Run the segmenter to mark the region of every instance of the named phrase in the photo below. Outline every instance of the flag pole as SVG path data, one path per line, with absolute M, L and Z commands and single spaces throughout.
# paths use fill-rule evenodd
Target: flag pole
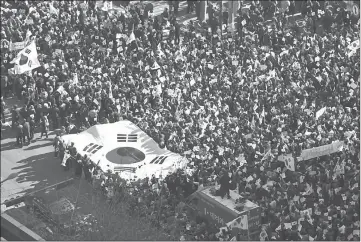
M 247 225 L 247 230 L 248 240 L 250 240 L 250 238 L 249 229 Z M 247 224 L 248 226 L 248 222 L 247 220 Z M 248 221 L 248 216 L 247 219 Z
M 249 211 L 247 215 L 246 214 L 247 224 L 247 234 L 248 240 L 250 240 L 249 227 L 248 221 L 249 213 Z

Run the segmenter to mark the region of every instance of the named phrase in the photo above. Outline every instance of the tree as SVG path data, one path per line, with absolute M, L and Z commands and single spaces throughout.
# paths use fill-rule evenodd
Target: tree
M 92 191 L 88 183 L 80 180 L 79 185 L 75 184 L 56 192 L 58 197 L 66 197 L 74 203 L 75 208 L 72 212 L 65 215 L 61 215 L 63 220 L 57 225 L 47 223 L 47 233 L 44 235 L 44 228 L 34 232 L 43 234 L 45 240 L 56 240 L 60 241 L 73 240 L 102 240 L 169 240 L 169 236 L 160 228 L 155 227 L 151 216 L 139 210 L 137 206 L 132 205 L 133 197 L 127 193 L 117 194 L 111 201 L 107 201 L 105 197 L 98 191 Z M 45 221 L 45 218 L 40 215 L 40 219 Z

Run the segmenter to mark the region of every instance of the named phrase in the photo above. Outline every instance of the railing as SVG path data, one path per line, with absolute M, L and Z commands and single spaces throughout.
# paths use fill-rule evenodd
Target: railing
M 31 192 L 19 197 L 8 200 L 6 200 L 1 204 L 7 207 L 9 207 L 18 204 L 25 201 L 26 197 L 31 196 L 39 192 L 44 191 L 51 189 L 53 189 L 58 190 L 70 185 L 74 183 L 74 179 L 72 178 L 69 179 L 50 186 L 48 186 L 39 190 Z

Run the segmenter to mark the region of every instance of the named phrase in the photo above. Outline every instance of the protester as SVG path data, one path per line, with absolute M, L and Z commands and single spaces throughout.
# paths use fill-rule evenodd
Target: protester
M 28 144 L 30 144 L 31 138 L 30 139 L 31 135 L 31 130 L 30 123 L 28 121 L 24 120 L 23 123 L 23 142 L 25 145 L 26 141 L 26 137 L 28 141 Z
M 230 188 L 229 190 L 230 182 L 230 178 L 226 169 L 224 169 L 221 171 L 219 183 L 220 183 L 220 189 L 219 191 L 222 198 L 226 195 L 227 195 L 228 200 L 230 197 Z
M 23 147 L 23 124 L 22 126 L 20 122 L 15 122 L 16 130 L 17 134 L 16 135 L 16 144 L 21 147 Z
M 59 147 L 61 144 L 61 139 L 59 134 L 56 134 L 56 136 L 53 141 L 54 153 L 54 157 L 58 157 L 59 153 Z
M 140 15 L 140 5 L 131 5 L 127 14 L 103 12 L 76 2 L 55 2 L 52 11 L 48 3 L 30 2 L 26 9 L 34 9 L 28 16 L 35 23 L 15 28 L 26 16 L 20 12 L 7 11 L 2 20 L 2 30 L 9 41 L 16 42 L 25 39 L 28 30 L 35 36 L 42 67 L 33 70 L 31 77 L 24 75 L 9 75 L 18 96 L 26 93 L 27 108 L 33 104 L 36 122 L 50 113 L 51 126 L 70 130 L 71 125 L 83 127 L 126 119 L 136 124 L 163 147 L 187 157 L 190 161 L 188 171 L 179 171 L 164 178 L 130 182 L 122 180 L 114 174 L 104 173 L 102 178 L 94 178 L 102 172 L 97 167 L 93 172 L 93 184 L 101 180 L 105 194 L 115 199 L 115 190 L 130 197 L 131 210 L 142 215 L 161 207 L 160 218 L 149 216 L 166 230 L 171 226 L 166 221 L 176 213 L 175 205 L 197 190 L 197 185 L 208 186 L 221 179 L 222 191 L 229 190 L 223 179 L 232 181 L 231 186 L 244 197 L 262 207 L 261 219 L 263 226 L 261 240 L 359 240 L 359 110 L 359 50 L 352 45 L 359 39 L 359 24 L 335 2 L 326 2 L 323 6 L 312 1 L 305 2 L 302 9 L 304 27 L 291 26 L 284 14 L 294 3 L 282 5 L 282 12 L 275 2 L 264 8 L 262 2 L 254 1 L 248 11 L 239 11 L 237 33 L 231 34 L 221 33 L 217 18 L 210 16 L 211 32 L 197 33 L 192 22 L 180 39 L 180 22 L 166 10 L 160 17 Z M 187 240 L 209 240 L 229 237 L 226 231 L 216 234 L 208 231 L 202 222 L 196 223 L 186 214 L 178 213 L 176 218 L 184 232 L 178 235 Z M 345 143 L 340 151 L 324 156 L 301 160 L 302 151 L 339 141 Z M 295 160 L 291 165 L 279 158 L 289 154 Z M 65 144 L 60 147 L 60 159 L 64 157 Z M 79 156 L 77 175 L 81 172 L 82 160 Z M 77 152 L 71 146 L 71 157 L 77 157 Z M 14 110 L 13 123 L 19 118 Z M 175 33 L 167 35 L 171 25 Z M 309 216 L 304 215 L 307 209 L 312 209 Z M 266 21 L 266 12 L 272 21 Z
M 42 138 L 44 134 L 46 137 L 47 138 L 48 138 L 49 124 L 49 120 L 48 122 L 47 116 L 43 116 L 41 119 L 41 134 L 40 138 Z

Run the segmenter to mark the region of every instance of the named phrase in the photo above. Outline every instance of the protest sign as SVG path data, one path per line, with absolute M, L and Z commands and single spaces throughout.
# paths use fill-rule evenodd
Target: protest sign
M 81 7 L 84 11 L 87 7 L 87 4 L 85 3 L 81 3 L 80 5 L 80 9 Z
M 2 39 L 1 42 L 1 48 L 8 49 L 10 44 L 8 43 L 10 42 L 5 39 Z
M 326 107 L 321 108 L 319 111 L 316 112 L 316 120 L 325 113 L 326 109 Z
M 10 51 L 12 51 L 21 50 L 25 48 L 25 41 L 21 41 L 23 42 L 16 42 L 14 43 L 10 42 L 10 46 L 9 47 Z
M 266 175 L 271 178 L 275 178 L 277 176 L 276 172 L 272 171 L 267 171 Z
M 239 67 L 238 68 L 235 75 L 239 78 L 242 78 L 242 67 L 241 66 Z
M 360 45 L 359 40 L 356 40 L 352 42 L 348 47 L 348 53 L 347 53 L 349 57 L 350 57 L 356 54 L 358 50 L 360 47 Z
M 340 141 L 335 141 L 335 142 L 328 145 L 321 146 L 304 150 L 301 153 L 300 159 L 303 160 L 307 160 L 318 157 L 331 154 L 342 150 L 344 145 L 344 142 Z
M 350 85 L 350 86 L 352 89 L 356 89 L 357 87 L 357 83 L 356 85 L 353 81 Z
M 101 51 L 105 53 L 107 50 L 107 49 L 103 47 L 99 47 L 99 51 Z
M 307 216 L 311 216 L 312 214 L 312 208 L 308 208 L 308 209 L 301 211 L 300 210 L 300 215 L 303 217 Z
M 65 90 L 63 86 L 58 86 L 60 87 L 56 90 L 61 96 L 62 97 L 68 95 L 68 94 Z
M 252 138 L 252 133 L 248 134 L 244 136 L 245 139 L 249 139 Z
M 28 18 L 26 21 L 26 24 L 30 25 L 34 24 L 34 22 L 32 18 Z
M 60 49 L 55 49 L 54 52 L 56 56 L 62 56 L 62 50 Z
M 345 172 L 344 166 L 341 164 L 337 164 L 334 169 L 334 174 L 339 175 L 344 174 Z
M 295 171 L 295 162 L 293 156 L 292 158 L 292 154 L 288 154 L 286 155 L 280 155 L 278 158 L 278 160 L 284 162 L 286 166 L 286 168 L 292 171 Z
M 237 161 L 241 164 L 239 165 L 242 166 L 247 163 L 247 162 L 245 158 L 243 153 L 238 156 L 240 157 L 237 157 Z

